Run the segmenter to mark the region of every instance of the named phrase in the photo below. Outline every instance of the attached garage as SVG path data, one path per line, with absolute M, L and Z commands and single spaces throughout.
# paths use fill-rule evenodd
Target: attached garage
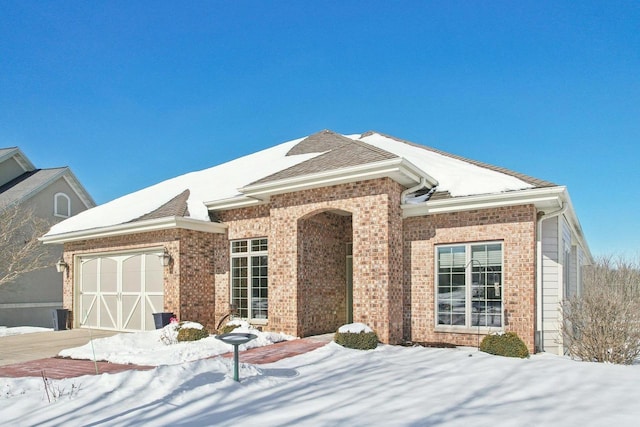
M 77 267 L 76 306 L 75 326 L 124 331 L 141 331 L 154 329 L 153 313 L 164 311 L 164 297 L 162 251 L 104 254 L 78 257 Z

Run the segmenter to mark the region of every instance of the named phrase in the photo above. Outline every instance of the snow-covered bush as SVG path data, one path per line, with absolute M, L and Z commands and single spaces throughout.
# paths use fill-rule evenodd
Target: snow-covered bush
M 163 328 L 159 339 L 166 345 L 170 345 L 185 341 L 193 341 L 208 337 L 210 335 L 200 323 L 187 321 L 180 322 L 171 322 Z
M 487 353 L 500 356 L 525 358 L 529 357 L 529 352 L 525 344 L 515 332 L 506 332 L 508 333 L 497 334 L 493 334 L 485 336 L 480 345 L 480 350 Z
M 186 328 L 182 328 L 178 331 L 177 340 L 178 342 L 191 341 L 196 341 L 208 337 L 209 333 L 204 329 Z
M 361 323 L 352 323 L 340 327 L 334 336 L 334 341 L 338 344 L 348 348 L 365 350 L 377 348 L 378 343 L 378 338 L 374 331 L 366 325 Z
M 220 328 L 218 332 L 220 335 L 229 333 L 233 331 L 241 326 L 239 323 L 232 321 L 226 324 Z

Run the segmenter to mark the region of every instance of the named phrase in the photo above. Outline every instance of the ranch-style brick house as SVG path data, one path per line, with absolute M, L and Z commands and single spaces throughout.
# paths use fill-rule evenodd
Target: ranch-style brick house
M 581 267 L 592 259 L 566 187 L 375 132 L 347 136 L 325 130 L 207 169 L 176 177 L 85 211 L 52 227 L 42 239 L 45 243 L 64 243 L 64 306 L 71 311 L 73 326 L 129 331 L 154 329 L 152 312 L 173 312 L 182 320 L 198 321 L 212 330 L 230 313 L 266 330 L 282 332 L 300 337 L 332 332 L 344 323 L 363 322 L 372 327 L 384 343 L 435 342 L 475 346 L 486 333 L 514 330 L 532 351 L 563 352 L 560 304 L 564 298 L 581 291 Z

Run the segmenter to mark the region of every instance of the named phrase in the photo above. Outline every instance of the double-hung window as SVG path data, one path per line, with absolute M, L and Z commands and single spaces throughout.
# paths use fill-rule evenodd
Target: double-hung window
M 492 328 L 501 328 L 503 324 L 503 265 L 502 242 L 492 243 L 447 245 L 437 247 L 436 256 L 436 293 L 437 297 L 436 316 L 437 327 L 445 329 L 449 327 L 456 329 L 481 327 Z
M 240 318 L 251 320 L 267 320 L 268 306 L 268 254 L 267 238 L 254 239 L 231 241 L 231 302 L 235 307 Z

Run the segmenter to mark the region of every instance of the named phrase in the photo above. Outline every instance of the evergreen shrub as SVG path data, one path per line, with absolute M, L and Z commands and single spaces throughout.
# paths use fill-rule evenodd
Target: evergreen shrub
M 209 334 L 206 329 L 186 328 L 182 328 L 178 330 L 177 341 L 179 342 L 192 341 L 196 341 L 205 338 L 209 337 Z
M 508 332 L 501 334 L 493 334 L 485 336 L 480 345 L 480 350 L 487 353 L 500 356 L 525 358 L 529 357 L 529 352 L 525 344 L 515 332 Z
M 375 349 L 378 343 L 378 338 L 375 332 L 363 332 L 358 333 L 346 332 L 335 332 L 334 341 L 338 344 L 347 348 L 364 350 Z

